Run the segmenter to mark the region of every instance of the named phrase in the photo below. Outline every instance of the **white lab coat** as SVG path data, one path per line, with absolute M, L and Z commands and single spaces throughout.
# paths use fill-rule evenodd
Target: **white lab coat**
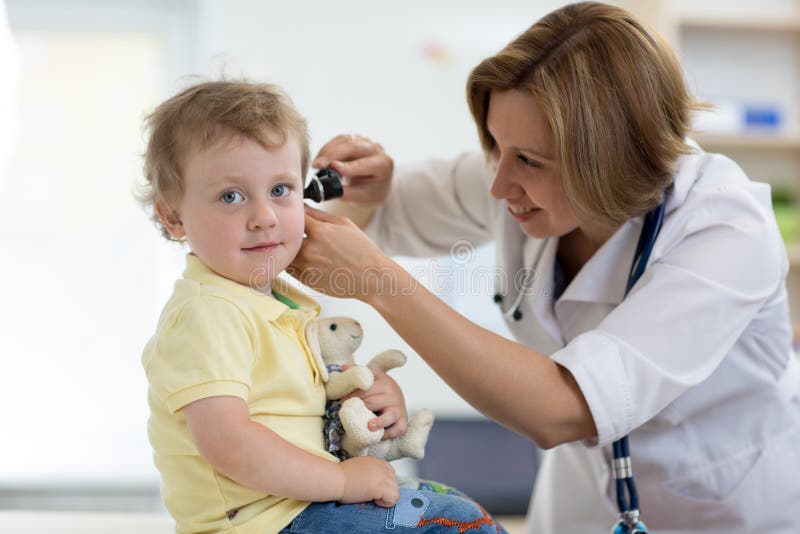
M 629 433 L 634 471 L 644 521 L 653 533 L 688 533 L 800 532 L 800 371 L 791 347 L 792 336 L 785 283 L 789 262 L 771 210 L 769 186 L 751 182 L 736 164 L 724 157 L 699 150 L 682 158 L 668 197 L 664 223 L 643 276 L 623 303 L 624 288 L 643 218 L 627 221 L 591 258 L 565 289 L 560 286 L 555 256 L 558 238 L 540 240 L 525 236 L 501 203 L 488 194 L 492 176 L 481 154 L 466 154 L 452 161 L 436 161 L 397 171 L 389 198 L 366 230 L 387 253 L 423 256 L 446 254 L 455 241 L 496 242 L 498 267 L 506 276 L 502 309 L 506 312 L 516 296 L 522 268 L 533 267 L 537 273 L 521 304 L 522 320 L 507 322 L 518 342 L 551 356 L 572 372 L 592 412 L 599 436 L 591 442 L 565 444 L 545 453 L 529 511 L 528 530 L 532 533 L 606 533 L 617 519 L 613 479 L 610 475 L 611 442 Z

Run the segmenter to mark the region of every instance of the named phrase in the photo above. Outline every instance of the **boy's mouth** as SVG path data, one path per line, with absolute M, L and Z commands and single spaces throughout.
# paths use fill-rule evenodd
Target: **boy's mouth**
M 274 250 L 281 243 L 277 242 L 262 242 L 264 243 L 259 243 L 251 247 L 248 247 L 241 249 L 247 252 L 269 252 Z

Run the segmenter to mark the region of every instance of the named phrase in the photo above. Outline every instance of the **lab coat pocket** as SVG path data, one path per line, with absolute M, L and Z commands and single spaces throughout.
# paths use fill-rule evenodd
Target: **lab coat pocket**
M 764 453 L 763 448 L 751 448 L 707 468 L 697 467 L 689 477 L 668 481 L 666 486 L 673 492 L 689 499 L 716 502 L 725 500 L 733 495 L 739 487 L 743 485 L 749 476 L 757 467 Z
M 744 451 L 706 470 L 701 469 L 690 478 L 677 479 L 661 483 L 661 490 L 639 498 L 645 510 L 645 520 L 651 528 L 668 532 L 702 532 L 707 533 L 754 532 L 797 532 L 800 525 L 800 512 L 796 505 L 800 500 L 800 486 L 795 481 L 796 473 L 800 468 L 800 431 L 794 428 L 768 439 L 759 449 Z M 646 502 L 659 503 L 648 509 Z
M 716 534 L 738 532 L 737 527 L 745 521 L 746 507 L 730 505 L 729 500 L 738 501 L 737 493 L 748 483 L 748 479 L 759 469 L 759 465 L 763 458 L 763 450 L 757 449 L 741 453 L 723 462 L 706 469 L 696 469 L 691 476 L 667 481 L 646 481 L 640 491 L 640 500 L 644 521 L 654 531 L 674 533 L 705 532 Z

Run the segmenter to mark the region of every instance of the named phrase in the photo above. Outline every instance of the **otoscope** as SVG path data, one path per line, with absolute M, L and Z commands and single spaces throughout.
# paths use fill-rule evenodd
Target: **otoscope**
M 318 203 L 323 201 L 341 197 L 343 194 L 343 188 L 342 177 L 337 171 L 330 167 L 326 167 L 318 171 L 311 179 L 310 183 L 304 190 L 304 198 L 310 199 Z

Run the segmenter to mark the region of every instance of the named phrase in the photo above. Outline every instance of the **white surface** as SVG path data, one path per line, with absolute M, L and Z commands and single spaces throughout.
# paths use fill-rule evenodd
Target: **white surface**
M 174 523 L 167 514 L 128 514 L 25 511 L 0 511 L 0 522 L 8 532 L 31 534 L 162 534 L 174 534 Z M 524 530 L 524 518 L 520 516 L 504 516 L 496 518 L 510 534 L 521 534 Z
M 3 531 L 10 533 L 41 534 L 161 534 L 174 534 L 175 528 L 172 518 L 166 514 L 124 513 L 24 511 L 13 511 L 0 511 L 0 522 L 3 526 Z
M 4 411 L 6 426 L 16 429 L 0 443 L 0 484 L 39 483 L 52 486 L 77 480 L 150 483 L 157 481 L 146 436 L 146 384 L 140 362 L 141 350 L 182 267 L 182 248 L 165 243 L 133 200 L 130 187 L 141 171 L 141 119 L 163 98 L 193 81 L 188 75 L 228 73 L 283 84 L 309 119 L 315 147 L 340 131 L 357 131 L 379 138 L 399 159 L 445 154 L 478 146 L 464 98 L 464 82 L 471 66 L 494 51 L 554 4 L 507 1 L 502 7 L 449 1 L 429 5 L 421 0 L 377 4 L 363 0 L 349 2 L 346 9 L 321 1 L 294 3 L 187 1 L 168 2 L 11 0 L 8 19 L 20 46 L 22 65 L 19 140 L 11 158 L 4 207 L 0 214 L 4 261 L 0 269 L 2 352 L 5 356 L 0 384 L 0 404 L 17 408 Z M 439 413 L 474 414 L 419 358 L 396 373 L 412 409 L 428 405 Z M 357 354 L 365 361 L 382 349 L 406 346 L 367 307 L 340 301 L 326 305 L 326 314 L 352 314 L 365 324 L 366 341 Z

